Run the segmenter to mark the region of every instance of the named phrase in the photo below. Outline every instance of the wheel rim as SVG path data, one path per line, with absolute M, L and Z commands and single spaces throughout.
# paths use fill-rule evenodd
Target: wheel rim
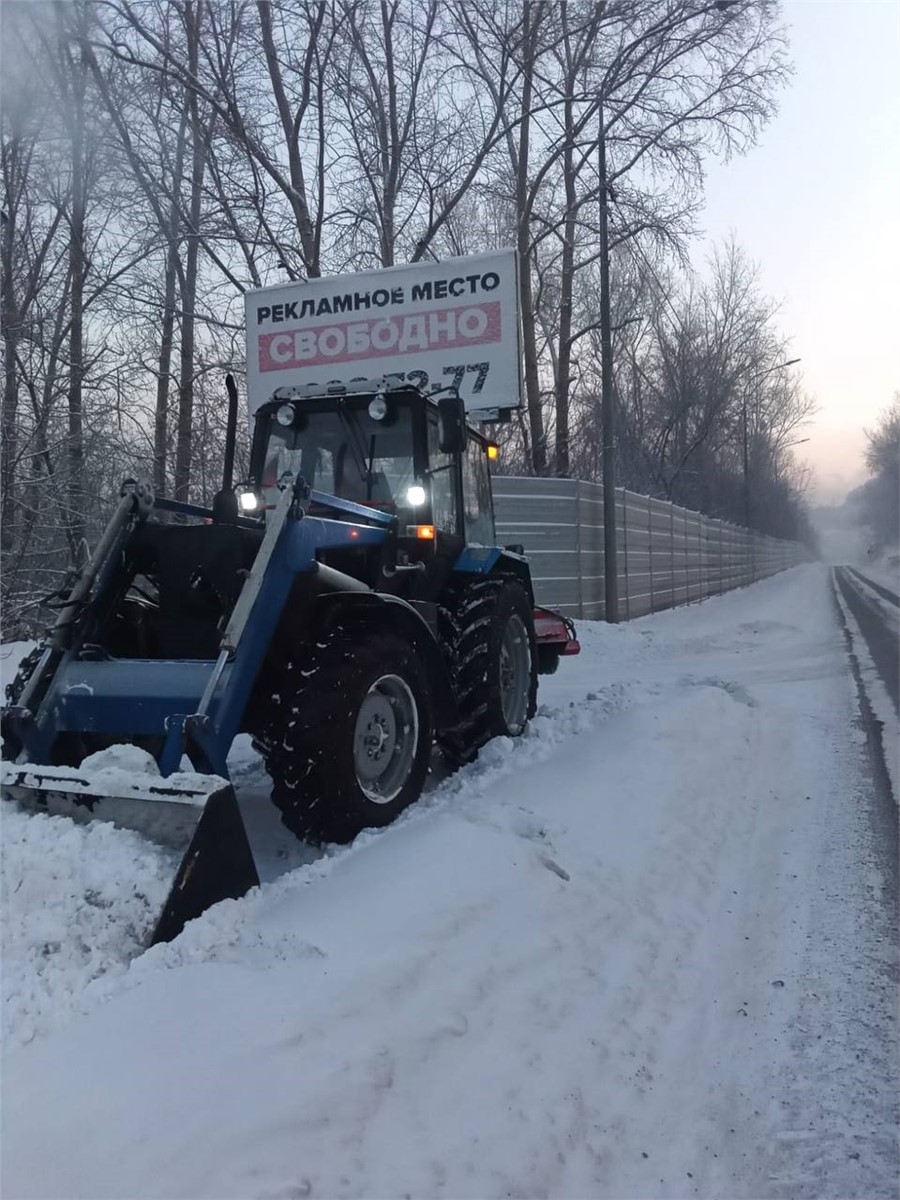
M 509 619 L 504 630 L 500 651 L 500 695 L 502 716 L 509 732 L 514 735 L 521 732 L 527 720 L 531 678 L 531 653 L 528 635 L 525 624 L 519 615 L 514 613 Z
M 357 780 L 366 797 L 377 804 L 388 804 L 400 793 L 412 770 L 417 750 L 419 729 L 417 704 L 408 685 L 397 675 L 385 675 L 375 681 L 363 699 L 356 720 L 353 743 L 354 763 Z

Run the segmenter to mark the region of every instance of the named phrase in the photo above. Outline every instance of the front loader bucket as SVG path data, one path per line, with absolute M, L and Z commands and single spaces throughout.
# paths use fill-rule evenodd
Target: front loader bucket
M 180 853 L 180 863 L 166 901 L 150 938 L 149 945 L 172 940 L 183 930 L 185 924 L 222 899 L 238 899 L 260 882 L 232 786 L 220 777 L 185 773 L 166 777 L 106 770 L 94 775 L 88 770 L 25 764 L 2 765 L 2 793 L 27 811 L 67 817 L 82 823 L 100 819 L 137 832 L 156 843 Z

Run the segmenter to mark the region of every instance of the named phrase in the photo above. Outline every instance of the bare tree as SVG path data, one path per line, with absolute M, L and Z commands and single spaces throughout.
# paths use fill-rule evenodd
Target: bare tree
M 896 391 L 891 403 L 880 415 L 874 428 L 866 431 L 865 463 L 872 476 L 860 489 L 858 509 L 862 523 L 869 528 L 873 541 L 871 548 L 872 552 L 880 552 L 889 547 L 896 547 L 900 541 L 900 391 Z

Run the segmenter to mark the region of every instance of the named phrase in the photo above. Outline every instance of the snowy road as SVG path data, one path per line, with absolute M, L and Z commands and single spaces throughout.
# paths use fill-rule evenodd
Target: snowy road
M 98 912 L 67 911 L 85 842 L 47 821 L 27 838 L 4 839 L 4 1020 L 2 1188 L 3 1197 L 129 1198 L 472 1197 L 894 1197 L 897 1178 L 897 964 L 896 827 L 884 815 L 829 569 L 816 564 L 700 605 L 620 626 L 579 625 L 584 653 L 541 684 L 541 712 L 524 740 L 491 745 L 478 763 L 441 782 L 393 828 L 273 880 L 242 901 L 219 905 L 172 943 L 122 965 L 134 941 L 108 935 L 102 968 L 79 943 Z M 134 847 L 105 842 L 99 880 L 113 915 L 135 894 L 115 873 L 134 865 Z M 265 786 L 246 755 L 237 765 L 245 808 Z M 42 930 L 67 923 L 70 940 L 55 951 Z M 35 892 L 41 837 L 50 871 Z
M 900 603 L 894 593 L 849 567 L 835 567 L 836 585 L 853 618 L 854 629 L 861 633 L 878 675 L 896 712 L 900 712 L 900 656 L 898 652 L 898 636 L 900 632 Z
M 834 584 L 836 597 L 843 621 L 852 671 L 858 690 L 863 727 L 870 743 L 876 776 L 886 776 L 880 789 L 887 806 L 893 810 L 895 799 L 900 796 L 900 764 L 897 759 L 900 742 L 900 601 L 896 592 L 852 567 L 839 566 L 834 568 Z

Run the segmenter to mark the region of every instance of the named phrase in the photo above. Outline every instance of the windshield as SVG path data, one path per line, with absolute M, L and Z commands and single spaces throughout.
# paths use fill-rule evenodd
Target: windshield
M 261 483 L 265 504 L 270 505 L 277 501 L 277 481 L 287 470 L 302 477 L 313 489 L 356 502 L 393 511 L 406 506 L 406 492 L 414 480 L 412 417 L 409 407 L 397 405 L 388 421 L 373 421 L 365 407 L 343 406 L 322 412 L 300 412 L 295 427 L 288 428 L 272 423 Z

